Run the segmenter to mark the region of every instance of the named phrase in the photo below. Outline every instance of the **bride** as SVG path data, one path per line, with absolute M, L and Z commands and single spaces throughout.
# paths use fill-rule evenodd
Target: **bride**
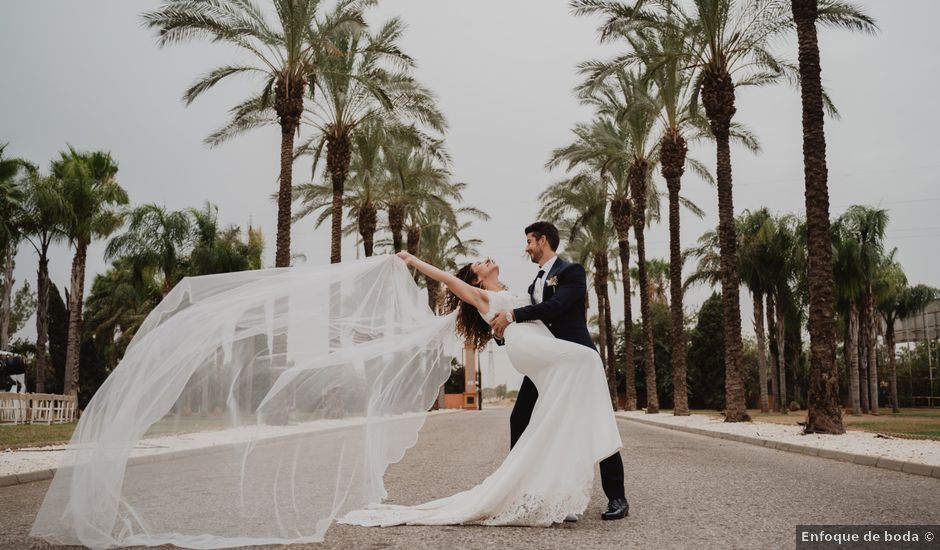
M 528 425 L 499 468 L 477 486 L 452 496 L 414 506 L 375 505 L 349 513 L 338 522 L 366 526 L 464 524 L 546 526 L 564 521 L 570 515 L 583 513 L 589 503 L 596 464 L 622 449 L 622 443 L 613 413 L 601 358 L 592 348 L 555 338 L 542 321 L 511 323 L 503 334 L 508 356 L 514 368 L 531 379 L 538 390 L 538 399 Z M 421 273 L 445 284 L 449 290 L 448 305 L 456 311 L 456 332 L 470 343 L 482 348 L 492 336 L 489 322 L 497 313 L 528 305 L 528 301 L 515 296 L 499 280 L 499 266 L 489 258 L 466 265 L 455 274 L 445 272 L 404 251 L 397 255 Z

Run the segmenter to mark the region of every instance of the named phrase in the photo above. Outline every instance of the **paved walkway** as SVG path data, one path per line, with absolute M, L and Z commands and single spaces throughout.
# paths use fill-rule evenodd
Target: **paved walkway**
M 940 479 L 837 461 L 646 425 L 624 419 L 618 422 L 626 446 L 623 454 L 632 516 L 624 520 L 604 522 L 598 516 L 607 503 L 596 478 L 595 498 L 582 521 L 550 528 L 432 527 L 409 526 L 380 529 L 338 525 L 331 527 L 323 544 L 302 546 L 309 549 L 464 548 L 697 548 L 793 548 L 795 524 L 940 524 Z M 508 446 L 508 408 L 432 416 L 428 419 L 417 444 L 400 463 L 391 466 L 385 478 L 391 502 L 409 504 L 445 496 L 478 483 L 500 463 Z M 26 536 L 49 482 L 45 480 L 0 488 L 0 548 L 50 548 Z M 455 440 L 460 442 L 460 452 L 454 453 Z

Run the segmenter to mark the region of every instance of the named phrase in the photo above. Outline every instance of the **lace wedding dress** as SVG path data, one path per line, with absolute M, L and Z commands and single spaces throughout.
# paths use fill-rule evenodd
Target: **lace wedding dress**
M 544 526 L 563 521 L 567 515 L 583 513 L 589 502 L 597 463 L 620 450 L 622 443 L 614 416 L 602 362 L 597 352 L 584 346 L 555 338 L 542 322 L 512 323 L 505 331 L 506 350 L 513 367 L 533 381 L 540 393 L 526 430 L 498 469 L 477 486 L 451 496 L 414 506 L 378 504 L 346 514 L 338 523 L 368 526 L 466 524 Z M 509 291 L 489 292 L 489 311 L 481 316 L 488 321 L 499 311 L 505 311 L 527 304 L 527 300 L 514 297 Z

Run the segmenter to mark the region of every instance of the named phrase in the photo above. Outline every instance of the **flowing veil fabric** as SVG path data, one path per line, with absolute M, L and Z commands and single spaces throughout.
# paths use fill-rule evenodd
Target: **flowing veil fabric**
M 168 544 L 198 548 L 321 541 L 334 518 L 385 498 L 383 475 L 388 465 L 398 461 L 415 442 L 428 410 L 448 376 L 455 351 L 454 316 L 435 317 L 404 263 L 392 255 L 321 267 L 272 269 L 188 278 L 179 283 L 147 317 L 119 364 L 86 407 L 33 526 L 31 535 L 58 544 L 83 544 L 94 548 Z M 138 457 L 140 448 L 168 436 L 212 443 L 181 452 Z

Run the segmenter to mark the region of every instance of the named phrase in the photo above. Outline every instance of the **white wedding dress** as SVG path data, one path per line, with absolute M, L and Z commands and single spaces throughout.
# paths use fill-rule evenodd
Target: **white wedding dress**
M 622 443 L 614 416 L 602 362 L 596 351 L 581 345 L 555 338 L 542 322 L 511 323 L 505 333 L 506 349 L 513 367 L 533 381 L 538 391 L 538 398 L 528 426 L 499 468 L 477 486 L 451 496 L 414 506 L 378 504 L 348 513 L 339 523 L 367 526 L 465 524 L 546 526 L 563 521 L 567 515 L 584 513 L 590 499 L 597 463 L 621 450 Z M 509 291 L 489 292 L 489 311 L 481 316 L 488 321 L 498 312 L 526 305 L 529 301 L 513 296 Z

